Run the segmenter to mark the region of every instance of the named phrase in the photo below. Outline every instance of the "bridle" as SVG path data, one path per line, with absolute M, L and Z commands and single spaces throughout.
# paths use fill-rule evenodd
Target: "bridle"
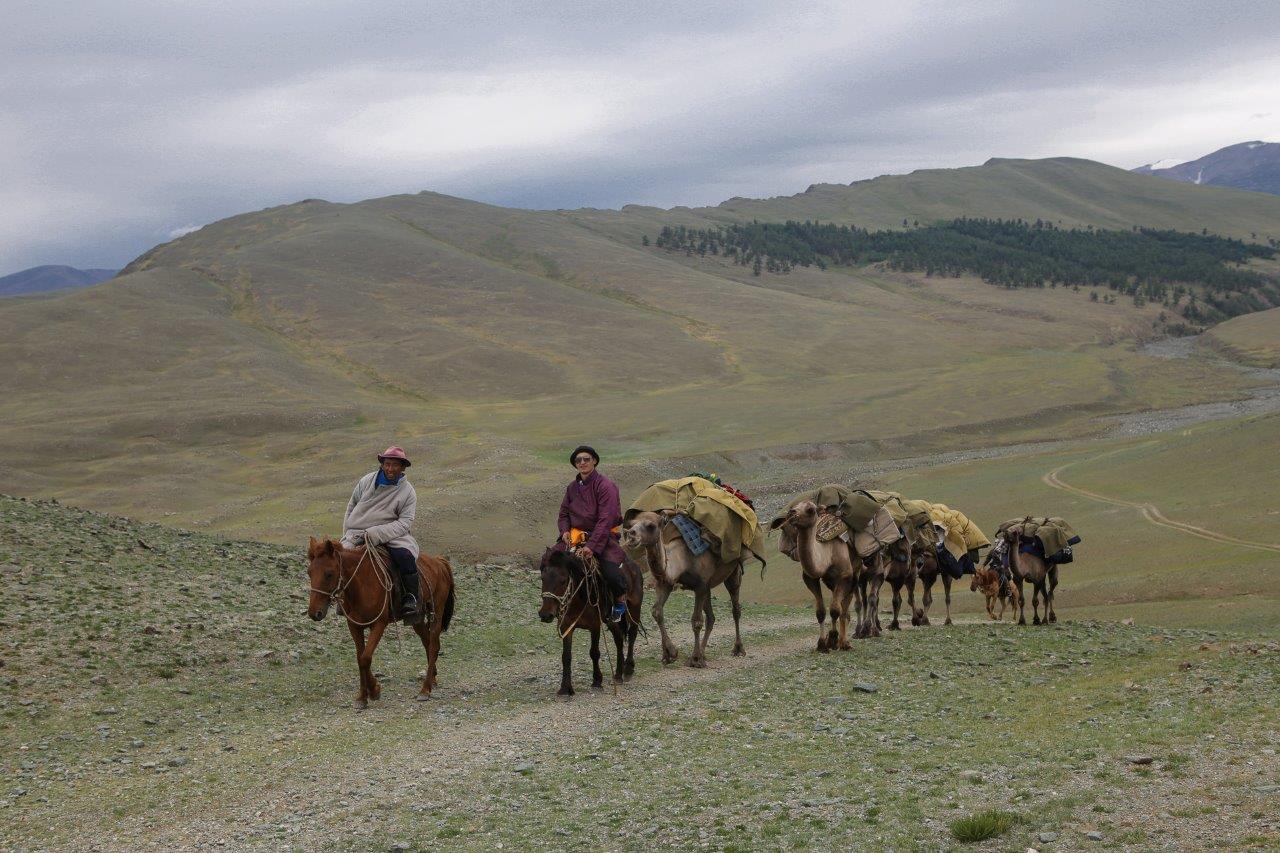
M 370 557 L 372 548 L 366 544 L 355 568 L 349 576 L 345 576 L 341 548 L 334 548 L 334 556 L 337 563 L 339 581 L 331 591 L 321 590 L 311 585 L 310 592 L 326 596 L 331 603 L 336 600 L 343 604 L 342 612 L 348 622 L 362 628 L 372 625 L 379 621 L 386 612 L 390 601 L 391 584 L 384 567 L 380 566 L 376 557 Z M 378 615 L 368 622 L 361 622 L 352 618 L 350 608 L 346 606 L 345 593 L 367 560 L 374 568 L 378 579 L 384 590 L 383 603 Z

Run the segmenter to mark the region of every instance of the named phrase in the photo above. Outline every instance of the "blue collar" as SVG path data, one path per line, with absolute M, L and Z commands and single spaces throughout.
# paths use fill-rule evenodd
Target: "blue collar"
M 404 474 L 399 475 L 395 481 L 388 479 L 383 471 L 379 468 L 377 471 L 377 475 L 375 483 L 375 488 L 381 486 L 394 486 L 403 480 Z

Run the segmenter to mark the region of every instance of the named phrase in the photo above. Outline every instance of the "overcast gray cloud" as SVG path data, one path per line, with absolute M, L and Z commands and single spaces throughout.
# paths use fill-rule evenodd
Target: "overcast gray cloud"
M 852 3 L 644 3 L 289 2 L 97 0 L 91 3 L 25 4 L 6 13 L 0 56 L 0 274 L 44 262 L 111 267 L 205 222 L 246 210 L 312 197 L 341 201 L 430 189 L 497 203 L 533 207 L 706 204 L 732 197 L 794 193 L 817 181 L 843 182 L 924 167 L 970 165 L 994 156 L 1082 156 L 1126 167 L 1167 157 L 1189 159 L 1240 140 L 1280 138 L 1280 3 Z

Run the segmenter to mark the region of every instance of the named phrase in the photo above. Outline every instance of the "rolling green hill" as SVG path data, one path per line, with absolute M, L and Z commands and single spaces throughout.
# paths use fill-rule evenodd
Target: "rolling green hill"
M 0 428 L 0 489 L 278 541 L 335 529 L 350 483 L 388 442 L 402 443 L 415 457 L 421 534 L 433 549 L 459 553 L 526 553 L 545 537 L 568 469 L 563 452 L 583 439 L 596 445 L 627 491 L 696 464 L 720 469 L 740 480 L 763 467 L 835 466 L 850 458 L 1087 433 L 1096 414 L 1236 396 L 1248 381 L 1207 361 L 1162 362 L 1136 353 L 1132 343 L 1159 333 L 1158 306 L 1099 305 L 1069 288 L 1007 292 L 971 278 L 935 279 L 873 267 L 804 271 L 760 278 L 720 260 L 675 256 L 641 245 L 640 236 L 674 220 L 700 226 L 744 218 L 813 218 L 886 227 L 910 219 L 977 214 L 1126 228 L 1141 225 L 1263 238 L 1280 234 L 1280 197 L 1174 184 L 1081 160 L 999 161 L 971 169 L 926 171 L 762 201 L 733 200 L 713 209 L 532 211 L 506 209 L 429 193 L 340 205 L 315 200 L 232 217 L 147 252 L 108 285 L 55 298 L 6 300 L 0 308 L 6 418 Z
M 1208 334 L 1209 342 L 1234 358 L 1263 367 L 1280 367 L 1280 309 L 1272 309 L 1231 319 L 1213 328 Z

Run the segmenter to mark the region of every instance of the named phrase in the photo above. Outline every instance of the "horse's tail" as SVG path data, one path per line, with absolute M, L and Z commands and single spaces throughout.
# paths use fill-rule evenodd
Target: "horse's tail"
M 447 631 L 454 612 L 456 595 L 455 597 L 456 589 L 451 585 L 443 611 L 441 622 L 441 632 Z

